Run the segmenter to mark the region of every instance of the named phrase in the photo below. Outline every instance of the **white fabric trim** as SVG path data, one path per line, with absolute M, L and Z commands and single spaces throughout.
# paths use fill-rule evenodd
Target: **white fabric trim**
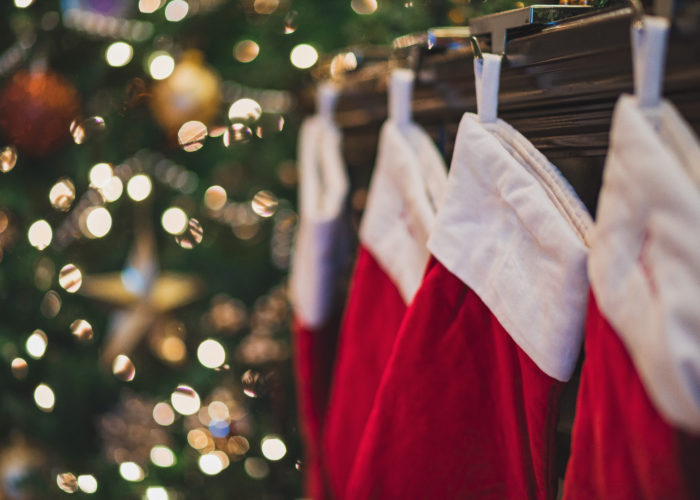
M 585 208 L 558 170 L 520 134 L 504 121 L 482 124 L 476 114 L 466 113 L 460 123 L 448 183 L 448 191 L 428 243 L 430 251 L 446 268 L 477 293 L 514 340 L 545 373 L 560 381 L 568 381 L 575 366 L 581 345 L 588 288 L 586 269 L 587 248 L 586 241 L 592 222 Z
M 437 208 L 440 204 L 446 188 L 447 176 L 445 164 L 431 138 L 417 125 L 410 123 L 399 126 L 392 120 L 388 120 L 381 130 L 376 164 L 370 185 L 366 207 L 360 227 L 359 236 L 361 242 L 368 250 L 397 287 L 405 303 L 410 303 L 419 286 L 430 255 L 426 246 Z
M 613 119 L 610 147 L 605 169 L 589 263 L 591 284 L 599 306 L 624 343 L 651 399 L 662 415 L 673 424 L 693 432 L 700 432 L 700 187 L 697 174 L 700 163 L 700 145 L 676 110 L 664 101 L 655 114 L 654 127 L 632 96 L 622 96 L 617 103 Z
M 350 236 L 346 232 L 345 207 L 349 186 L 348 176 L 341 154 L 341 134 L 329 117 L 316 115 L 309 118 L 302 124 L 299 142 L 299 196 L 300 218 L 292 261 L 290 284 L 290 294 L 297 319 L 306 327 L 315 328 L 322 326 L 327 319 L 332 306 L 334 283 L 347 250 Z

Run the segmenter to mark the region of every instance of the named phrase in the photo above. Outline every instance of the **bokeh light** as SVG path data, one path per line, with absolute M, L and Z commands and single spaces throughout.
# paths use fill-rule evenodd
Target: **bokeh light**
M 244 394 L 251 398 L 258 398 L 264 395 L 266 391 L 266 384 L 264 376 L 260 372 L 250 369 L 245 371 L 241 377 L 241 383 Z
M 286 454 L 286 446 L 280 437 L 276 435 L 266 435 L 261 442 L 261 450 L 263 454 L 268 460 L 275 461 L 281 460 Z
M 152 188 L 152 183 L 149 176 L 143 174 L 136 174 L 127 183 L 127 193 L 130 198 L 135 201 L 143 201 L 150 195 Z
M 112 226 L 112 220 L 111 215 L 107 209 L 103 207 L 92 207 L 86 211 L 87 213 L 85 217 L 86 236 L 93 238 L 100 238 L 106 236 L 109 232 Z
M 81 121 L 73 120 L 70 125 L 69 130 L 73 139 L 76 144 L 81 144 L 97 136 L 106 129 L 106 124 L 103 118 L 99 116 L 92 116 Z
M 224 347 L 217 341 L 212 339 L 208 339 L 201 342 L 197 350 L 197 355 L 198 359 L 202 365 L 208 368 L 217 368 L 224 364 L 226 357 L 226 353 Z
M 167 21 L 174 22 L 178 22 L 182 20 L 187 16 L 189 9 L 189 5 L 186 1 L 182 0 L 172 0 L 166 5 L 165 10 L 165 17 Z
M 90 323 L 83 319 L 77 319 L 71 323 L 70 328 L 72 333 L 79 341 L 84 342 L 88 342 L 92 340 L 94 332 L 92 327 Z
M 222 186 L 215 185 L 208 188 L 205 193 L 204 198 L 204 203 L 206 207 L 210 210 L 215 211 L 221 210 L 226 204 L 228 195 L 226 191 Z
M 167 491 L 164 487 L 160 486 L 152 486 L 147 488 L 145 496 L 146 500 L 169 500 L 169 496 Z
M 107 163 L 97 163 L 90 169 L 89 176 L 90 183 L 91 187 L 97 188 L 101 188 L 105 187 L 113 176 L 113 170 L 111 165 Z
M 245 437 L 241 436 L 231 436 L 227 442 L 227 449 L 231 454 L 241 456 L 248 452 L 250 448 L 249 442 Z
M 293 48 L 290 54 L 290 60 L 294 66 L 300 69 L 307 69 L 313 66 L 318 61 L 318 53 L 314 47 L 308 44 L 299 44 Z
M 11 171 L 15 166 L 18 158 L 17 149 L 13 146 L 7 146 L 0 151 L 0 172 L 5 173 Z
M 72 181 L 68 178 L 65 177 L 58 180 L 52 187 L 49 192 L 49 199 L 52 206 L 54 209 L 64 212 L 69 211 L 75 198 L 75 187 Z
M 263 479 L 268 476 L 269 472 L 269 466 L 263 459 L 255 457 L 248 457 L 244 462 L 244 467 L 245 471 L 251 478 L 256 479 Z
M 185 359 L 187 351 L 186 346 L 182 339 L 175 335 L 168 335 L 160 341 L 157 351 L 159 356 L 163 359 L 171 363 L 176 364 L 181 362 Z
M 209 417 L 214 420 L 224 421 L 228 421 L 230 417 L 229 407 L 222 401 L 212 401 L 207 407 L 207 412 Z
M 143 480 L 145 476 L 143 469 L 136 463 L 131 461 L 127 461 L 120 464 L 119 469 L 120 474 L 122 477 L 124 479 L 131 482 L 138 482 Z
M 49 246 L 53 237 L 53 232 L 48 222 L 42 219 L 34 222 L 29 228 L 27 233 L 28 239 L 31 245 L 39 250 L 42 250 Z
M 289 10 L 286 14 L 284 18 L 284 34 L 290 34 L 294 33 L 297 29 L 298 25 L 298 12 L 294 10 Z
M 50 289 L 44 296 L 40 305 L 40 310 L 42 314 L 46 317 L 50 319 L 55 317 L 60 311 L 62 305 L 62 301 L 60 295 L 56 292 Z
M 46 350 L 48 342 L 48 339 L 45 333 L 41 330 L 38 329 L 28 336 L 25 346 L 27 352 L 33 359 L 38 359 L 42 358 Z
M 279 5 L 279 0 L 254 0 L 253 7 L 256 13 L 264 15 L 269 15 L 275 12 Z
M 373 13 L 378 9 L 377 0 L 351 0 L 351 7 L 354 12 L 361 15 L 368 15 Z
M 248 98 L 243 98 L 235 101 L 230 107 L 228 111 L 228 117 L 230 121 L 235 122 L 255 121 L 259 119 L 262 113 L 261 105 L 255 100 Z
M 255 194 L 251 202 L 251 207 L 256 214 L 262 217 L 268 218 L 274 215 L 278 207 L 279 203 L 277 197 L 271 192 L 266 190 L 262 190 Z
M 199 429 L 193 429 L 188 433 L 187 438 L 188 444 L 194 449 L 201 450 L 207 447 L 209 443 L 209 438 L 207 434 L 203 430 Z
M 74 293 L 78 291 L 82 284 L 82 271 L 73 264 L 67 264 L 60 269 L 58 280 L 60 286 L 66 291 L 70 293 Z
M 204 141 L 207 136 L 208 132 L 207 126 L 203 123 L 199 121 L 188 121 L 181 126 L 178 132 L 178 142 L 183 149 L 188 152 L 193 152 L 202 148 Z
M 166 468 L 175 465 L 176 461 L 175 455 L 171 449 L 166 446 L 162 445 L 153 446 L 150 452 L 150 458 L 152 462 L 156 465 L 160 467 Z
M 130 358 L 123 354 L 119 354 L 114 360 L 112 364 L 112 370 L 114 375 L 121 380 L 128 382 L 132 381 L 134 379 L 136 370 L 134 365 Z
M 199 467 L 202 472 L 208 475 L 215 475 L 219 473 L 223 470 L 224 466 L 220 458 L 217 454 L 211 452 L 201 455 L 199 458 Z
M 192 387 L 185 385 L 179 385 L 171 395 L 171 403 L 174 409 L 179 413 L 186 416 L 195 414 L 200 409 L 201 403 L 199 395 Z
M 69 472 L 57 473 L 56 480 L 57 486 L 63 491 L 67 493 L 74 493 L 78 491 L 78 483 L 76 478 L 74 474 Z
M 154 405 L 153 412 L 153 418 L 156 423 L 162 426 L 169 426 L 174 422 L 175 418 L 175 414 L 172 407 L 166 402 L 160 402 Z
M 28 372 L 28 365 L 26 361 L 22 358 L 17 357 L 13 359 L 11 363 L 11 369 L 13 374 L 16 378 L 21 380 L 25 378 Z
M 187 229 L 188 217 L 186 213 L 179 207 L 170 207 L 164 211 L 161 220 L 163 228 L 169 233 L 175 235 L 181 234 Z
M 113 202 L 119 199 L 123 192 L 123 184 L 120 178 L 116 176 L 112 176 L 104 187 L 100 189 L 102 195 L 106 202 Z
M 255 42 L 251 40 L 242 40 L 235 45 L 233 53 L 236 60 L 243 63 L 247 63 L 251 62 L 256 59 L 259 54 L 260 50 L 259 45 Z
M 146 14 L 154 12 L 162 6 L 164 2 L 163 0 L 139 0 L 138 8 L 140 12 Z
M 34 394 L 34 399 L 36 404 L 42 411 L 49 412 L 53 410 L 55 403 L 55 398 L 54 391 L 47 385 L 42 383 L 38 385 L 35 389 Z
M 192 249 L 202 241 L 203 237 L 203 229 L 198 220 L 194 218 L 190 218 L 185 231 L 180 235 L 176 236 L 175 241 L 181 247 L 188 250 Z
M 223 135 L 223 143 L 225 147 L 230 147 L 238 143 L 246 143 L 252 136 L 252 131 L 249 127 L 242 123 L 234 123 L 229 127 L 228 127 Z
M 175 62 L 173 58 L 169 53 L 162 51 L 157 51 L 152 53 L 149 59 L 148 66 L 151 77 L 156 80 L 162 80 L 168 78 L 174 70 L 175 66 Z
M 78 487 L 85 493 L 91 494 L 96 492 L 98 488 L 98 484 L 96 478 L 90 474 L 78 475 L 77 481 Z
M 105 52 L 105 58 L 108 64 L 113 67 L 122 67 L 129 63 L 133 56 L 133 49 L 131 45 L 125 42 L 115 42 L 108 46 Z

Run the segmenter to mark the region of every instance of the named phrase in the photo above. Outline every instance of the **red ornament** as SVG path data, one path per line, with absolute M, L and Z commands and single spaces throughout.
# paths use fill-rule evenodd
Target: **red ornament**
M 70 139 L 69 128 L 70 122 L 81 114 L 81 110 L 79 94 L 75 87 L 64 77 L 51 71 L 33 72 L 20 70 L 0 92 L 0 130 L 6 141 L 14 145 L 22 153 L 36 158 L 44 157 L 54 152 Z

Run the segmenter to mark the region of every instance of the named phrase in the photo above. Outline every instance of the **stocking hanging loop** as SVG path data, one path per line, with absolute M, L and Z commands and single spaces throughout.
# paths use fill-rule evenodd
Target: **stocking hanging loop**
M 339 93 L 338 87 L 334 84 L 328 81 L 327 81 L 320 84 L 317 89 L 316 102 L 316 107 L 318 115 L 333 122 L 333 114 Z
M 655 16 L 644 16 L 634 22 L 631 29 L 634 77 L 634 89 L 640 108 L 656 108 L 661 101 L 667 40 L 670 23 L 667 18 Z
M 488 53 L 484 53 L 479 57 L 474 57 L 474 64 L 475 84 L 477 103 L 477 110 L 479 118 L 482 123 L 491 123 L 497 121 L 498 96 L 501 64 L 502 56 Z
M 411 122 L 412 114 L 412 101 L 413 85 L 415 77 L 414 72 L 408 69 L 399 68 L 401 69 L 394 69 L 391 73 L 389 81 L 388 96 L 388 118 L 400 126 L 406 125 Z

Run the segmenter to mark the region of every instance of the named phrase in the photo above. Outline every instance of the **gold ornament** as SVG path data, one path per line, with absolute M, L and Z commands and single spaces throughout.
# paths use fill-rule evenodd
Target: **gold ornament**
M 189 50 L 183 54 L 182 58 L 177 64 L 173 72 L 168 78 L 154 83 L 150 105 L 153 116 L 160 126 L 170 135 L 175 135 L 180 127 L 186 122 L 194 120 L 209 124 L 219 111 L 221 102 L 220 79 L 217 73 L 203 62 L 203 54 L 196 50 Z

